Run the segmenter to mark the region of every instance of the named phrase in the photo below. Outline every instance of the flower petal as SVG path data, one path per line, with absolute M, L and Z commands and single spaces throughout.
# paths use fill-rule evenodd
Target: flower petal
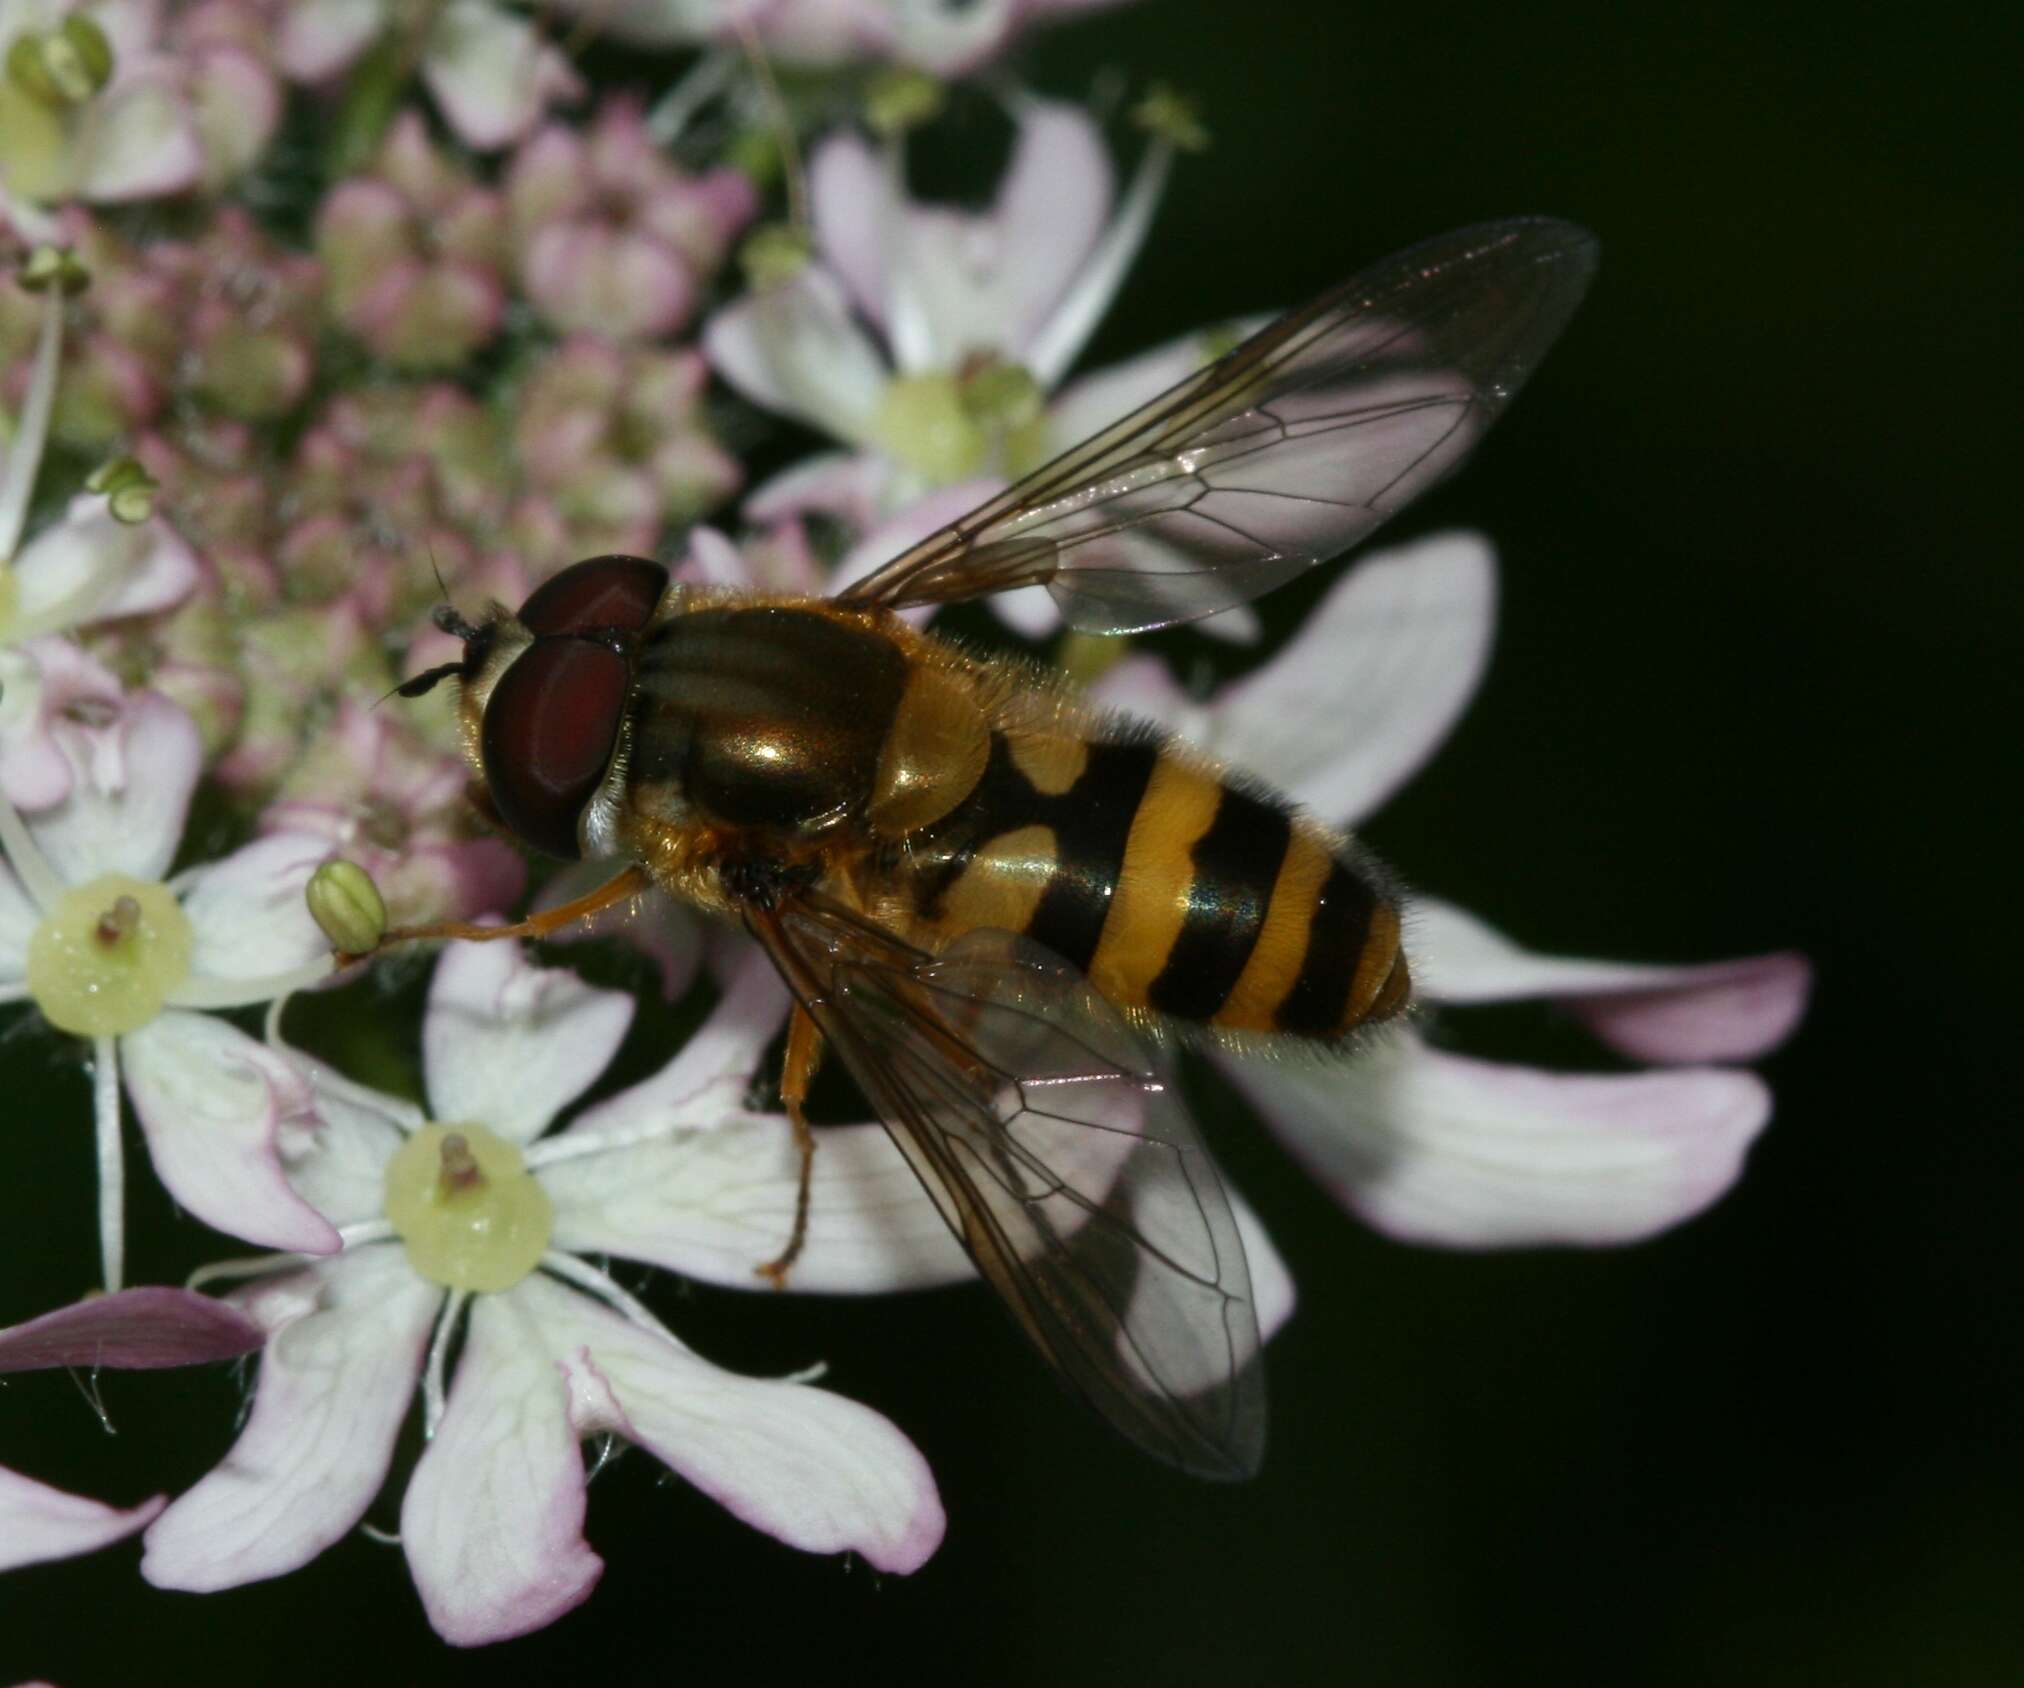
M 833 516 L 859 532 L 871 527 L 880 516 L 891 475 L 890 461 L 875 452 L 821 452 L 811 456 L 765 481 L 746 498 L 743 511 L 751 522 L 766 524 L 810 513 Z
M 1619 1075 L 1566 1075 L 1476 1061 L 1433 1050 L 1400 1032 L 1341 1066 L 1223 1062 L 1225 1070 L 1320 1183 L 1374 1226 L 1403 1240 L 1462 1247 L 1621 1243 L 1648 1236 L 1702 1211 L 1735 1182 L 1745 1152 L 1770 1115 L 1769 1090 L 1752 1074 L 1717 1067 Z
M 848 131 L 830 134 L 811 154 L 807 170 L 810 211 L 824 261 L 837 273 L 853 305 L 876 329 L 886 330 L 886 269 L 895 212 L 888 171 L 863 138 Z
M 148 1533 L 141 1573 L 156 1586 L 204 1593 L 282 1574 L 306 1563 L 349 1531 L 363 1515 L 386 1476 L 399 1426 L 406 1415 L 441 1290 L 412 1272 L 399 1248 L 380 1245 L 236 1298 L 272 1325 L 248 1422 L 221 1464 L 173 1503 Z
M 517 940 L 454 943 L 445 950 L 432 980 L 423 1028 L 424 1064 L 433 1117 L 446 1122 L 471 1122 L 523 1143 L 530 1141 L 597 1078 L 623 1041 L 635 1007 L 629 995 L 588 986 L 567 970 L 539 967 L 528 962 Z
M 281 10 L 276 59 L 286 74 L 297 81 L 316 82 L 337 74 L 365 51 L 387 22 L 387 0 L 299 0 Z
M 158 694 L 143 691 L 127 700 L 123 731 L 122 777 L 115 784 L 100 780 L 92 768 L 76 767 L 77 778 L 65 803 L 31 818 L 31 830 L 58 877 L 68 885 L 79 885 L 107 872 L 123 872 L 142 879 L 161 880 L 174 857 L 201 764 L 202 748 L 197 730 L 187 714 Z
M 1277 785 L 1325 819 L 1350 825 L 1370 813 L 1434 751 L 1474 692 L 1487 659 L 1494 609 L 1494 558 L 1488 543 L 1474 534 L 1445 534 L 1373 555 L 1362 561 L 1331 591 L 1272 664 L 1222 690 L 1213 703 L 1215 753 Z
M 196 584 L 198 572 L 194 551 L 159 516 L 139 525 L 122 524 L 111 515 L 104 497 L 82 495 L 72 500 L 63 519 L 42 530 L 21 552 L 15 564 L 20 590 L 18 613 L 24 617 L 49 617 L 69 603 L 75 608 L 58 616 L 64 626 L 160 611 L 180 602 Z
M 234 1357 L 259 1347 L 266 1338 L 262 1329 L 226 1303 L 190 1291 L 162 1286 L 144 1286 L 86 1299 L 0 1331 L 0 1373 L 64 1367 L 138 1369 L 169 1368 Z
M 1095 123 L 1073 104 L 1034 100 L 1023 106 L 1013 157 L 991 212 L 982 218 L 927 206 L 912 208 L 899 229 L 899 248 L 890 261 L 888 306 L 896 320 L 910 311 L 924 320 L 927 338 L 923 351 L 901 359 L 909 367 L 956 369 L 969 354 L 997 351 L 1013 362 L 1023 362 L 1033 336 L 1059 301 L 1101 234 L 1115 188 L 1111 165 Z
M 433 19 L 422 64 L 422 75 L 447 122 L 465 144 L 481 152 L 498 148 L 527 134 L 550 100 L 568 96 L 581 87 L 565 59 L 545 42 L 532 23 L 484 0 L 454 0 Z
M 343 1226 L 384 1217 L 386 1167 L 407 1134 L 426 1124 L 426 1116 L 408 1101 L 371 1090 L 318 1061 L 290 1049 L 288 1057 L 310 1086 L 317 1127 L 310 1142 L 287 1157 L 288 1177 L 293 1188 L 333 1224 Z
M 683 1276 L 736 1289 L 764 1288 L 757 1268 L 777 1258 L 791 1234 L 800 1161 L 786 1116 L 735 1110 L 736 1092 L 727 1086 L 719 1118 L 602 1153 L 555 1162 L 540 1175 L 555 1208 L 554 1244 L 575 1253 L 612 1255 L 657 1264 Z M 880 1125 L 822 1127 L 812 1167 L 809 1225 L 789 1282 L 799 1292 L 873 1294 L 959 1282 L 975 1275 L 967 1257 L 918 1180 Z
M 0 1571 L 96 1551 L 141 1530 L 169 1503 L 166 1495 L 157 1496 L 130 1509 L 122 1509 L 43 1485 L 0 1466 Z
M 810 264 L 789 280 L 750 292 L 709 319 L 703 334 L 704 348 L 718 373 L 752 403 L 793 416 L 850 443 L 865 441 L 888 378 L 878 349 L 850 314 L 839 283 L 819 266 Z
M 1291 1272 L 1259 1216 L 1236 1190 L 1226 1188 L 1248 1263 L 1253 1305 L 1262 1341 L 1268 1341 L 1288 1322 L 1297 1304 L 1297 1294 Z
M 534 1279 L 505 1294 L 477 1297 L 444 1418 L 409 1482 L 401 1513 L 402 1544 L 430 1621 L 439 1634 L 455 1645 L 478 1645 L 539 1629 L 586 1599 L 602 1571 L 602 1560 L 584 1543 L 585 1477 L 563 1387 L 547 1339 L 524 1304 L 527 1290 L 545 1280 Z
M 918 1451 L 882 1415 L 846 1398 L 804 1384 L 737 1377 L 543 1279 L 530 1277 L 514 1294 L 536 1305 L 546 1341 L 561 1358 L 571 1396 L 571 1418 L 579 1436 L 611 1430 L 646 1448 L 740 1519 L 797 1548 L 813 1552 L 856 1551 L 880 1571 L 911 1572 L 927 1560 L 941 1541 L 946 1520 L 929 1471 Z
M 330 840 L 306 833 L 281 833 L 258 840 L 195 873 L 183 905 L 193 927 L 192 974 L 209 980 L 257 979 L 292 971 L 329 954 L 331 946 L 308 911 L 304 890 L 312 873 L 333 854 Z
M 181 192 L 197 183 L 205 160 L 193 113 L 172 81 L 167 64 L 116 81 L 89 109 L 79 143 L 77 190 L 81 198 L 104 203 L 127 202 Z
M 159 1177 L 177 1201 L 208 1225 L 265 1246 L 314 1254 L 333 1253 L 341 1244 L 333 1227 L 292 1188 L 283 1165 L 284 1137 L 313 1119 L 313 1093 L 303 1073 L 289 1059 L 214 1016 L 171 1009 L 120 1041 L 121 1067 Z
M 862 538 L 843 557 L 829 580 L 829 592 L 834 593 L 873 571 L 877 567 L 1003 490 L 1006 483 L 1000 478 L 983 477 L 940 488 L 909 503 Z M 906 612 L 910 617 L 931 612 Z
M 1790 1035 L 1804 1012 L 1811 987 L 1812 968 L 1802 954 L 1783 952 L 1697 965 L 1661 966 L 1544 956 L 1525 950 L 1472 914 L 1434 898 L 1414 898 L 1408 936 L 1416 986 L 1430 999 L 1463 1004 L 1548 997 L 1563 1002 L 1605 1042 L 1634 1059 L 1662 1063 L 1750 1060 L 1776 1047 Z

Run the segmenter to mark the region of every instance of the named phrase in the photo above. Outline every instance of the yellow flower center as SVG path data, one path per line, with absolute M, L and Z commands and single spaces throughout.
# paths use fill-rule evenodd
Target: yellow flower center
M 417 1273 L 449 1288 L 495 1293 L 512 1287 L 533 1270 L 548 1247 L 553 1225 L 552 1202 L 538 1181 L 526 1171 L 519 1147 L 480 1126 L 431 1124 L 412 1135 L 387 1165 L 384 1208 Z
M 19 607 L 19 586 L 14 571 L 0 560 L 0 642 L 4 642 L 8 631 L 15 622 Z
M 871 428 L 877 444 L 889 455 L 936 486 L 965 479 L 981 470 L 989 450 L 989 438 L 964 402 L 958 378 L 945 372 L 898 377 L 887 385 Z
M 29 944 L 26 980 L 31 995 L 50 1023 L 65 1031 L 84 1036 L 115 1036 L 134 1031 L 152 1020 L 189 973 L 194 937 L 188 917 L 167 885 L 109 873 L 68 891 L 36 928 Z

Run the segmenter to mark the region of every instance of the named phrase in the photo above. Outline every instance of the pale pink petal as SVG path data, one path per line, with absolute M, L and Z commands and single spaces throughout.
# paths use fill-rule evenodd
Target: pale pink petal
M 635 1007 L 629 995 L 591 987 L 566 970 L 530 964 L 516 940 L 450 944 L 443 952 L 431 985 L 423 1029 L 424 1068 L 434 1118 L 447 1122 L 470 1122 L 522 1143 L 532 1140 L 596 1080 L 624 1038 Z
M 1089 692 L 1092 701 L 1104 707 L 1122 710 L 1167 729 L 1200 745 L 1209 742 L 1211 732 L 1206 708 L 1190 699 L 1163 660 L 1147 654 L 1132 654 L 1107 669 Z
M 285 73 L 297 81 L 318 82 L 337 74 L 363 53 L 386 24 L 388 0 L 298 0 L 282 9 L 276 45 L 277 59 Z
M 1328 821 L 1352 824 L 1371 812 L 1434 752 L 1475 690 L 1486 662 L 1494 613 L 1494 566 L 1490 546 L 1476 535 L 1450 533 L 1375 554 L 1357 563 L 1320 604 L 1273 663 L 1224 689 L 1212 702 L 1214 753 L 1278 786 Z
M 195 585 L 198 571 L 195 555 L 174 529 L 158 517 L 134 526 L 112 518 L 103 497 L 81 496 L 71 501 L 63 520 L 46 528 L 20 552 L 15 564 L 20 591 L 19 612 L 23 617 L 44 615 L 69 601 L 77 609 L 63 619 L 66 626 L 155 612 L 176 605 Z
M 762 483 L 745 501 L 744 512 L 751 521 L 764 524 L 809 514 L 832 516 L 860 533 L 878 521 L 892 474 L 891 461 L 876 452 L 823 452 L 814 455 Z
M 485 0 L 453 0 L 435 16 L 422 62 L 422 75 L 449 125 L 466 144 L 479 151 L 494 150 L 526 135 L 550 101 L 578 93 L 581 86 L 565 59 L 541 37 L 532 22 Z
M 97 1551 L 143 1529 L 169 1503 L 166 1495 L 157 1496 L 130 1509 L 122 1509 L 43 1485 L 0 1466 L 0 1571 Z
M 748 293 L 710 318 L 703 331 L 704 348 L 718 373 L 752 403 L 793 416 L 846 442 L 866 441 L 888 377 L 880 352 L 849 312 L 839 283 L 818 265 L 810 264 L 789 280 Z
M 108 771 L 123 766 L 121 721 L 126 694 L 113 674 L 66 637 L 46 636 L 0 650 L 0 783 L 16 808 L 39 811 L 60 803 L 69 793 L 75 776 L 64 745 L 70 743 L 87 769 Z M 103 720 L 109 724 L 93 732 L 82 723 Z
M 891 11 L 898 55 L 940 76 L 954 78 L 978 67 L 1002 47 L 1017 20 L 1016 0 L 972 0 L 962 5 L 951 5 L 945 0 L 892 0 Z
M 886 268 L 895 210 L 888 172 L 869 145 L 857 134 L 843 130 L 828 137 L 811 154 L 807 170 L 810 211 L 824 261 L 837 272 L 855 308 L 877 329 L 886 329 Z
M 304 891 L 311 874 L 334 853 L 329 840 L 305 833 L 280 833 L 258 840 L 197 872 L 182 902 L 194 930 L 192 973 L 202 980 L 258 979 L 299 969 L 329 954 L 331 945 L 308 912 Z
M 567 1392 L 551 1349 L 552 1338 L 523 1306 L 537 1278 L 509 1292 L 476 1298 L 445 1415 L 408 1485 L 401 1511 L 402 1544 L 429 1620 L 440 1636 L 456 1645 L 477 1645 L 540 1629 L 586 1599 L 602 1571 L 602 1560 L 584 1543 L 585 1481 L 576 1432 L 567 1418 Z
M 143 692 L 130 698 L 123 723 L 123 777 L 116 787 L 100 783 L 81 769 L 68 798 L 62 805 L 33 817 L 30 828 L 58 877 L 68 884 L 82 884 L 104 873 L 123 872 L 142 879 L 159 880 L 165 875 L 179 845 L 189 802 L 201 767 L 202 745 L 196 728 L 186 713 L 158 694 Z
M 1698 1067 L 1623 1075 L 1565 1075 L 1471 1060 L 1430 1049 L 1410 1034 L 1395 1033 L 1341 1064 L 1219 1063 L 1320 1184 L 1374 1226 L 1403 1240 L 1460 1247 L 1623 1243 L 1648 1236 L 1700 1212 L 1726 1191 L 1738 1176 L 1744 1154 L 1770 1115 L 1770 1093 L 1752 1073 Z
M 1417 988 L 1428 998 L 1459 1004 L 1542 998 L 1556 999 L 1583 1019 L 1600 1038 L 1631 1058 L 1660 1063 L 1750 1060 L 1776 1047 L 1790 1035 L 1804 1012 L 1811 987 L 1811 967 L 1804 957 L 1792 951 L 1697 965 L 1659 966 L 1546 956 L 1525 950 L 1472 914 L 1433 898 L 1415 898 L 1409 917 L 1408 944 Z
M 534 1307 L 548 1347 L 561 1360 L 570 1389 L 572 1423 L 580 1436 L 611 1430 L 649 1451 L 735 1516 L 794 1547 L 813 1552 L 857 1551 L 876 1569 L 904 1573 L 920 1567 L 940 1544 L 946 1520 L 931 1475 L 917 1450 L 884 1417 L 846 1398 L 804 1384 L 738 1377 L 622 1320 L 587 1299 L 537 1276 L 517 1287 L 514 1298 Z
M 690 1278 L 738 1289 L 766 1288 L 756 1269 L 778 1257 L 792 1232 L 799 1159 L 785 1115 L 740 1111 L 724 1111 L 713 1121 L 608 1151 L 557 1162 L 542 1171 L 542 1183 L 555 1204 L 555 1245 L 575 1253 L 602 1253 L 655 1264 Z M 975 1275 L 967 1257 L 916 1177 L 880 1125 L 821 1127 L 813 1164 L 809 1229 L 789 1282 L 797 1292 L 872 1294 L 958 1282 Z
M 283 1157 L 313 1115 L 313 1094 L 301 1070 L 280 1054 L 214 1016 L 171 1009 L 119 1041 L 122 1071 L 160 1180 L 183 1207 L 217 1229 L 268 1247 L 322 1255 L 337 1250 L 341 1241 L 332 1226 L 292 1189 Z
M 846 553 L 829 580 L 829 590 L 833 593 L 868 574 L 910 546 L 963 515 L 1004 488 L 1006 483 L 1000 478 L 984 477 L 941 488 L 911 502 L 872 530 Z
M 407 1135 L 427 1122 L 424 1113 L 411 1103 L 373 1090 L 304 1055 L 291 1050 L 290 1058 L 309 1084 L 316 1127 L 310 1140 L 287 1157 L 288 1176 L 294 1189 L 335 1225 L 343 1226 L 380 1218 L 385 1210 L 387 1165 Z
M 1181 336 L 1147 352 L 1097 370 L 1064 385 L 1050 400 L 1046 414 L 1048 443 L 1053 451 L 1067 450 L 1099 432 L 1200 369 L 1208 359 L 1208 338 L 1200 332 Z
M 0 1331 L 0 1373 L 64 1367 L 135 1369 L 164 1369 L 231 1358 L 259 1347 L 265 1339 L 264 1330 L 226 1303 L 186 1290 L 162 1286 L 143 1286 L 86 1299 Z
M 671 1061 L 651 1077 L 586 1109 L 556 1141 L 569 1141 L 585 1137 L 631 1137 L 656 1128 L 674 1129 L 706 1126 L 738 1105 L 786 1017 L 790 998 L 776 971 L 757 947 L 747 946 L 722 981 L 723 996 L 705 1022 L 691 1035 Z
M 308 1562 L 355 1527 L 386 1477 L 397 1433 L 409 1407 L 441 1290 L 412 1272 L 398 1246 L 379 1245 L 287 1282 L 314 1293 L 283 1298 L 263 1293 L 248 1298 L 256 1312 L 282 1307 L 263 1353 L 250 1419 L 220 1465 L 174 1502 L 148 1532 L 141 1573 L 155 1586 L 203 1593 L 283 1574 Z
M 79 139 L 77 190 L 81 198 L 103 203 L 127 202 L 177 193 L 198 184 L 205 160 L 194 116 L 165 66 L 118 80 L 87 109 L 86 126 Z

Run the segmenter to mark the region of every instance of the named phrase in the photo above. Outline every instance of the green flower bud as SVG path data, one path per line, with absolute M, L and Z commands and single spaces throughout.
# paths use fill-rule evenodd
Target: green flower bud
M 323 864 L 311 876 L 304 891 L 309 912 L 340 955 L 363 956 L 378 948 L 389 922 L 385 903 L 372 877 L 358 864 L 342 858 Z
M 129 456 L 109 460 L 91 473 L 85 483 L 87 491 L 107 496 L 109 513 L 118 521 L 127 525 L 138 525 L 148 520 L 153 513 L 155 493 L 159 490 L 159 484 L 138 461 Z
M 890 139 L 933 119 L 943 108 L 946 93 L 941 84 L 921 70 L 895 64 L 879 71 L 871 80 L 865 94 L 865 118 L 872 131 Z
M 1211 137 L 1200 119 L 1194 103 L 1165 85 L 1155 84 L 1131 113 L 1132 120 L 1142 131 L 1182 152 L 1202 152 L 1209 146 Z
M 812 245 L 806 232 L 789 224 L 769 224 L 756 229 L 745 241 L 740 251 L 740 261 L 750 285 L 757 289 L 764 289 L 793 279 L 812 259 Z
M 55 286 L 65 297 L 73 297 L 83 292 L 90 282 L 90 272 L 69 249 L 46 244 L 33 248 L 21 263 L 17 272 L 17 281 L 27 291 L 41 293 Z

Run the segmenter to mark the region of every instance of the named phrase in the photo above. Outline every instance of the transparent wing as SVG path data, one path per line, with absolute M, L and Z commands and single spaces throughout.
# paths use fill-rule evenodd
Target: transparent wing
M 1046 584 L 1070 626 L 1096 633 L 1132 633 L 1199 618 L 1256 597 L 1354 544 L 1455 467 L 1512 397 L 1573 313 L 1595 269 L 1595 239 L 1567 222 L 1521 218 L 1463 229 L 1396 255 L 1269 326 L 1219 360 L 843 591 L 842 600 L 896 608 L 959 601 L 1027 585 Z
M 1236 1479 L 1254 1474 L 1262 1457 L 1266 1415 L 1258 1330 L 1241 1239 L 1214 1168 L 1186 1113 L 1155 1075 L 1142 1041 L 1079 973 L 1039 946 L 1004 932 L 974 932 L 937 957 L 919 950 L 817 898 L 793 898 L 772 911 L 749 910 L 748 922 L 881 1118 L 977 1267 L 1045 1358 L 1114 1425 L 1156 1457 L 1199 1475 Z

